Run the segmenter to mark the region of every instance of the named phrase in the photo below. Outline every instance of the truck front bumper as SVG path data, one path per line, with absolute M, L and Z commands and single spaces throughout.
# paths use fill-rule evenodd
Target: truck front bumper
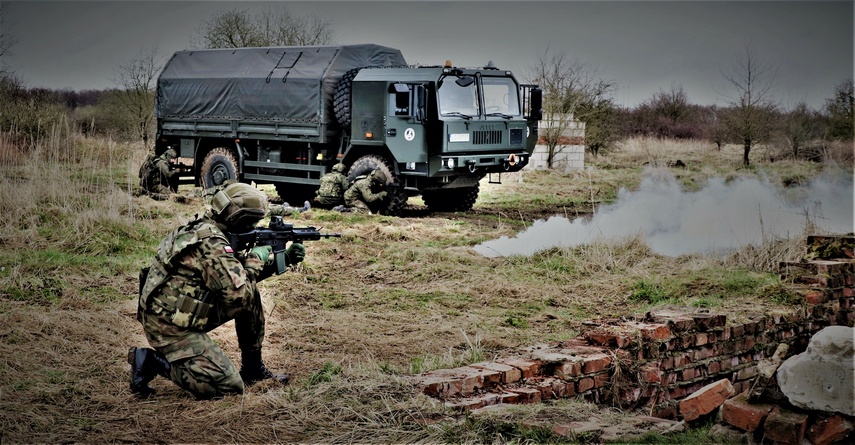
M 490 173 L 513 172 L 518 171 L 528 164 L 530 156 L 528 152 L 522 151 L 517 153 L 504 154 L 488 153 L 443 155 L 438 156 L 439 162 L 437 173 L 441 175 L 458 172 L 458 173 L 465 172 L 472 174 L 477 173 Z

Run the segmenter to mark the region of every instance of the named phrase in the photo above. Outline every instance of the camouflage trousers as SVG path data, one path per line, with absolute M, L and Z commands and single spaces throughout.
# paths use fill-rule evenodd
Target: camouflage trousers
M 341 197 L 316 196 L 312 201 L 312 205 L 319 208 L 326 209 L 331 209 L 334 207 L 344 204 L 344 199 Z
M 351 212 L 362 213 L 379 213 L 377 207 L 380 207 L 377 205 L 370 205 L 359 199 L 355 199 L 347 201 L 346 206 L 349 207 Z
M 148 190 L 144 190 L 144 193 L 150 196 L 152 199 L 161 201 L 168 200 L 170 196 L 174 193 L 172 189 L 168 186 L 164 185 L 157 185 Z
M 214 306 L 215 314 L 209 316 L 209 322 L 203 331 L 193 331 L 179 328 L 167 321 L 168 317 L 157 316 L 146 314 L 144 325 L 147 337 L 154 348 L 164 355 L 171 364 L 171 380 L 183 389 L 193 394 L 199 399 L 208 399 L 236 393 L 244 393 L 244 384 L 238 370 L 222 349 L 207 333 L 233 319 L 239 347 L 242 353 L 261 350 L 265 332 L 265 322 L 260 295 L 257 291 L 254 298 L 244 306 L 232 307 Z M 159 343 L 162 347 L 153 346 Z

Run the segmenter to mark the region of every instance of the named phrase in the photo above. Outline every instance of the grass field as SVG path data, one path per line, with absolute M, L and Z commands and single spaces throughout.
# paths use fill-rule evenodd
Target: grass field
M 487 258 L 472 250 L 479 243 L 519 233 L 537 219 L 551 216 L 584 217 L 616 199 L 619 190 L 638 187 L 648 166 L 662 167 L 679 158 L 688 167 L 671 170 L 685 191 L 697 190 L 711 178 L 766 177 L 774 184 L 803 184 L 827 170 L 841 170 L 852 177 L 851 147 L 843 149 L 845 162 L 770 161 L 761 148 L 753 152 L 753 167 L 742 168 L 740 147 L 713 150 L 712 144 L 641 140 L 624 141 L 612 154 L 587 161 L 591 169 L 576 172 L 528 171 L 503 176 L 501 185 L 482 182 L 481 197 L 472 212 L 429 214 L 418 198 L 412 198 L 402 218 L 311 210 L 292 222 L 343 234 L 342 238 L 308 243 L 306 260 L 296 269 L 261 283 L 268 318 L 264 360 L 271 369 L 291 373 L 292 383 L 284 388 L 261 382 L 244 395 L 199 403 L 166 380 L 155 379 L 156 397 L 138 401 L 128 390 L 127 347 L 146 343 L 135 315 L 138 270 L 149 263 L 158 242 L 167 232 L 205 209 L 192 188 L 181 188 L 185 200 L 160 202 L 133 196 L 138 166 L 146 154 L 143 147 L 75 136 L 61 136 L 23 150 L 0 137 L 0 246 L 0 440 L 7 443 L 38 442 L 531 442 L 570 441 L 548 432 L 523 428 L 516 419 L 476 420 L 448 410 L 438 401 L 414 393 L 405 376 L 488 359 L 534 343 L 575 337 L 586 320 L 632 314 L 663 305 L 724 310 L 736 318 L 744 311 L 789 303 L 773 267 L 778 261 L 799 259 L 810 224 L 787 238 L 768 236 L 761 244 L 715 256 L 700 254 L 672 257 L 655 254 L 640 235 L 545 250 L 534 255 Z M 568 417 L 588 418 L 598 407 L 569 399 L 547 407 Z M 212 334 L 231 356 L 240 357 L 231 323 Z M 548 408 L 531 406 L 521 417 L 537 418 Z M 706 440 L 701 431 L 681 437 L 695 443 Z

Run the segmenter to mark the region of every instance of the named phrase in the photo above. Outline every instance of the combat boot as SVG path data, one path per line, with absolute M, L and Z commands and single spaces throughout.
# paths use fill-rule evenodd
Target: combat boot
M 146 397 L 155 393 L 155 390 L 147 385 L 158 375 L 169 378 L 171 367 L 167 359 L 160 353 L 153 349 L 130 347 L 128 353 L 128 362 L 131 366 L 130 381 L 130 387 L 132 392 L 139 396 Z
M 268 370 L 261 359 L 261 350 L 257 351 L 251 351 L 246 353 L 242 353 L 242 365 L 239 373 L 245 385 L 250 386 L 259 381 L 269 379 L 274 379 L 285 386 L 289 381 L 289 376 L 284 374 L 274 374 Z

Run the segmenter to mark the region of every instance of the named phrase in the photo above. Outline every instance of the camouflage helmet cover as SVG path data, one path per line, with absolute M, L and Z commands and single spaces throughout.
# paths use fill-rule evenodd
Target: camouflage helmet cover
M 172 148 L 168 148 L 164 153 L 163 155 L 168 159 L 176 158 L 177 156 L 177 152 Z
M 373 171 L 371 176 L 374 181 L 378 183 L 386 183 L 387 179 L 387 178 L 383 171 L 379 169 Z
M 244 228 L 253 226 L 265 216 L 268 210 L 268 203 L 267 196 L 261 191 L 247 184 L 241 183 L 235 183 L 229 185 L 215 195 L 212 200 L 211 207 L 216 220 L 231 228 Z
M 333 171 L 341 173 L 345 173 L 344 172 L 346 168 L 345 165 L 341 163 L 336 163 L 332 168 Z

